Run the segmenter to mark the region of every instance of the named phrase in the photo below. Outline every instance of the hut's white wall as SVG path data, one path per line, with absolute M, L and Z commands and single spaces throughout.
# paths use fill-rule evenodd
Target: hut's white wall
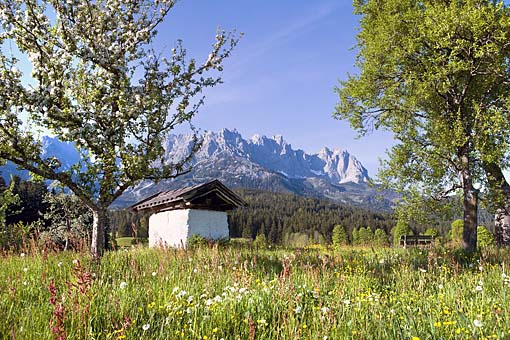
M 156 213 L 149 218 L 149 246 L 179 247 L 186 246 L 188 238 L 194 235 L 199 235 L 209 239 L 219 239 L 228 238 L 229 234 L 227 216 L 226 212 L 205 210 L 184 209 L 186 210 L 174 210 Z

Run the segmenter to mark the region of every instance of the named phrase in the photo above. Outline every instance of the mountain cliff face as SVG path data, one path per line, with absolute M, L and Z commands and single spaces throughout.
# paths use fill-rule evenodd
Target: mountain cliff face
M 232 188 L 251 188 L 282 192 L 291 192 L 300 195 L 331 199 L 340 202 L 385 210 L 391 206 L 391 200 L 376 200 L 377 191 L 367 185 L 369 179 L 368 172 L 354 156 L 343 150 L 331 150 L 325 147 L 316 154 L 308 154 L 301 150 L 296 150 L 280 136 L 269 137 L 256 135 L 249 139 L 245 139 L 236 131 L 224 129 L 218 132 L 205 132 L 202 149 L 193 157 L 193 171 L 176 179 L 163 181 L 156 184 L 145 180 L 129 190 L 114 203 L 118 207 L 123 207 L 158 191 L 196 184 L 217 178 Z M 63 169 L 79 161 L 79 156 L 71 143 L 63 143 L 53 138 L 45 137 L 43 141 L 45 157 L 54 156 L 61 159 Z M 190 149 L 192 141 L 190 135 L 168 135 L 164 142 L 165 160 L 182 159 Z M 12 172 L 27 178 L 26 172 L 15 171 L 11 163 L 2 168 L 4 178 Z
M 134 202 L 157 191 L 191 185 L 218 178 L 231 188 L 251 188 L 282 192 L 291 192 L 299 195 L 330 199 L 334 201 L 381 210 L 391 210 L 393 196 L 389 193 L 383 194 L 387 198 L 382 200 L 377 199 L 378 193 L 376 189 L 368 186 L 369 177 L 367 171 L 357 159 L 346 151 L 324 148 L 316 154 L 309 154 L 295 149 L 280 136 L 269 137 L 256 135 L 249 139 L 245 139 L 236 131 L 224 129 L 218 132 L 207 132 L 204 136 L 202 148 L 193 158 L 193 171 L 173 180 L 163 181 L 156 184 L 144 181 L 121 197 L 117 204 L 124 205 Z M 168 160 L 184 158 L 191 146 L 191 136 L 183 135 L 169 135 L 165 141 L 166 156 Z
M 195 156 L 194 162 L 199 167 L 212 160 L 217 161 L 227 158 L 246 161 L 254 167 L 259 167 L 272 172 L 279 173 L 288 178 L 299 179 L 313 177 L 322 178 L 334 184 L 351 183 L 366 183 L 369 179 L 367 171 L 358 160 L 347 152 L 342 150 L 336 150 L 332 151 L 327 148 L 322 149 L 318 154 L 308 154 L 301 150 L 295 150 L 280 136 L 269 138 L 265 136 L 256 135 L 247 141 L 236 131 L 224 129 L 218 133 L 210 132 L 205 133 L 202 149 Z M 167 154 L 178 158 L 185 155 L 190 146 L 190 137 L 185 135 L 170 135 L 166 141 Z M 235 173 L 250 175 L 250 168 L 245 168 Z

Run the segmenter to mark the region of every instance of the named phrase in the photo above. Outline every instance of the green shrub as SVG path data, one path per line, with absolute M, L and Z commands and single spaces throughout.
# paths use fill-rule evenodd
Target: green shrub
M 359 229 L 359 241 L 360 245 L 368 246 L 372 245 L 373 239 L 373 233 L 370 227 L 363 228 L 363 227 Z
M 404 222 L 399 220 L 393 231 L 393 239 L 394 245 L 399 245 L 400 240 L 401 236 L 406 235 L 410 235 L 411 233 L 411 229 L 409 225 L 408 224 Z
M 256 237 L 253 243 L 256 247 L 266 247 L 268 243 L 266 237 L 264 233 L 259 233 Z
M 335 225 L 333 229 L 332 236 L 332 242 L 335 247 L 337 247 L 348 244 L 348 240 L 347 233 L 344 227 L 340 225 Z
M 464 221 L 462 219 L 458 219 L 454 221 L 453 221 L 451 225 L 450 235 L 451 239 L 451 241 L 455 243 L 459 243 L 462 242 L 463 238 Z
M 352 245 L 359 245 L 360 243 L 359 232 L 357 228 L 355 228 L 352 230 L 351 237 L 351 241 Z
M 426 229 L 426 231 L 422 234 L 426 236 L 431 236 L 435 238 L 437 238 L 439 235 L 439 231 L 438 229 L 433 227 L 430 227 Z
M 208 240 L 202 236 L 200 235 L 194 234 L 196 235 L 193 235 L 187 239 L 187 245 L 186 243 L 187 248 L 195 248 L 203 246 L 208 244 Z
M 384 230 L 384 229 L 379 228 L 375 230 L 373 242 L 375 246 L 384 247 L 388 246 L 388 238 L 386 233 Z
M 477 229 L 477 246 L 480 248 L 484 248 L 486 247 L 495 245 L 495 241 L 494 236 L 485 226 L 478 226 Z

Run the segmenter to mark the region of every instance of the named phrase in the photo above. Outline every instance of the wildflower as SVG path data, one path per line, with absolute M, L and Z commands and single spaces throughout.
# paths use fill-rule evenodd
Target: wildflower
M 439 284 L 438 287 L 439 289 L 443 289 L 444 288 L 443 284 Z
M 221 303 L 222 302 L 222 298 L 218 295 L 216 296 L 215 296 L 213 300 L 218 303 Z
M 152 276 L 154 277 L 158 274 L 156 272 L 152 272 Z
M 267 325 L 267 321 L 264 319 L 259 319 L 258 321 L 257 319 L 257 323 L 262 326 L 263 326 Z
M 413 339 L 411 340 L 420 340 L 420 338 L 415 336 L 411 338 Z
M 179 287 L 174 287 L 172 291 L 172 294 L 174 294 L 178 292 L 180 290 Z
M 121 282 L 119 286 L 120 286 L 121 289 L 125 289 L 127 287 L 127 283 L 123 281 L 124 282 Z
M 477 319 L 476 318 L 473 322 L 474 326 L 477 327 L 482 327 L 483 325 L 482 321 L 481 321 Z
M 26 254 L 22 252 L 20 255 L 20 257 L 25 257 Z
M 328 338 L 328 336 L 324 336 L 323 339 L 323 340 L 327 340 Z
M 75 259 L 71 262 L 75 265 L 78 265 L 79 264 L 79 260 L 77 259 Z
M 212 330 L 213 333 L 217 333 L 219 329 L 216 327 Z
M 150 328 L 150 324 L 144 324 L 143 326 L 142 324 L 142 328 L 145 332 L 146 331 Z
M 295 313 L 298 314 L 301 312 L 302 308 L 301 306 L 296 306 L 296 308 L 294 310 Z
M 482 286 L 478 285 L 479 286 L 476 286 L 475 290 L 478 291 L 482 291 L 483 290 Z
M 205 304 L 207 305 L 205 306 L 209 306 L 213 304 L 215 302 L 211 299 L 207 299 L 209 300 L 206 300 Z
M 419 268 L 420 272 L 424 273 L 428 271 L 427 270 L 423 268 Z
M 26 267 L 22 270 L 25 272 L 29 271 L 28 270 L 28 268 Z
M 23 281 L 22 283 L 25 287 L 27 285 L 27 281 Z
M 324 312 L 324 314 L 328 312 L 329 312 L 330 309 L 327 307 L 322 307 L 321 310 L 323 314 Z
M 342 302 L 346 305 L 350 305 L 351 303 L 351 301 L 346 299 L 347 300 L 345 300 Z

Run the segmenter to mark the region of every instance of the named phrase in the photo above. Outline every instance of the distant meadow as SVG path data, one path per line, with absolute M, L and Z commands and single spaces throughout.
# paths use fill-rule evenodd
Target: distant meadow
M 18 254 L 4 254 L 0 259 L 0 316 L 0 339 L 6 339 L 304 339 L 510 339 L 510 279 L 508 250 L 490 249 L 469 258 L 454 251 L 443 249 L 339 248 L 335 249 L 313 246 L 303 249 L 256 249 L 249 245 L 224 245 L 186 250 L 156 250 L 139 246 L 108 253 L 97 263 L 86 253 L 36 251 Z

